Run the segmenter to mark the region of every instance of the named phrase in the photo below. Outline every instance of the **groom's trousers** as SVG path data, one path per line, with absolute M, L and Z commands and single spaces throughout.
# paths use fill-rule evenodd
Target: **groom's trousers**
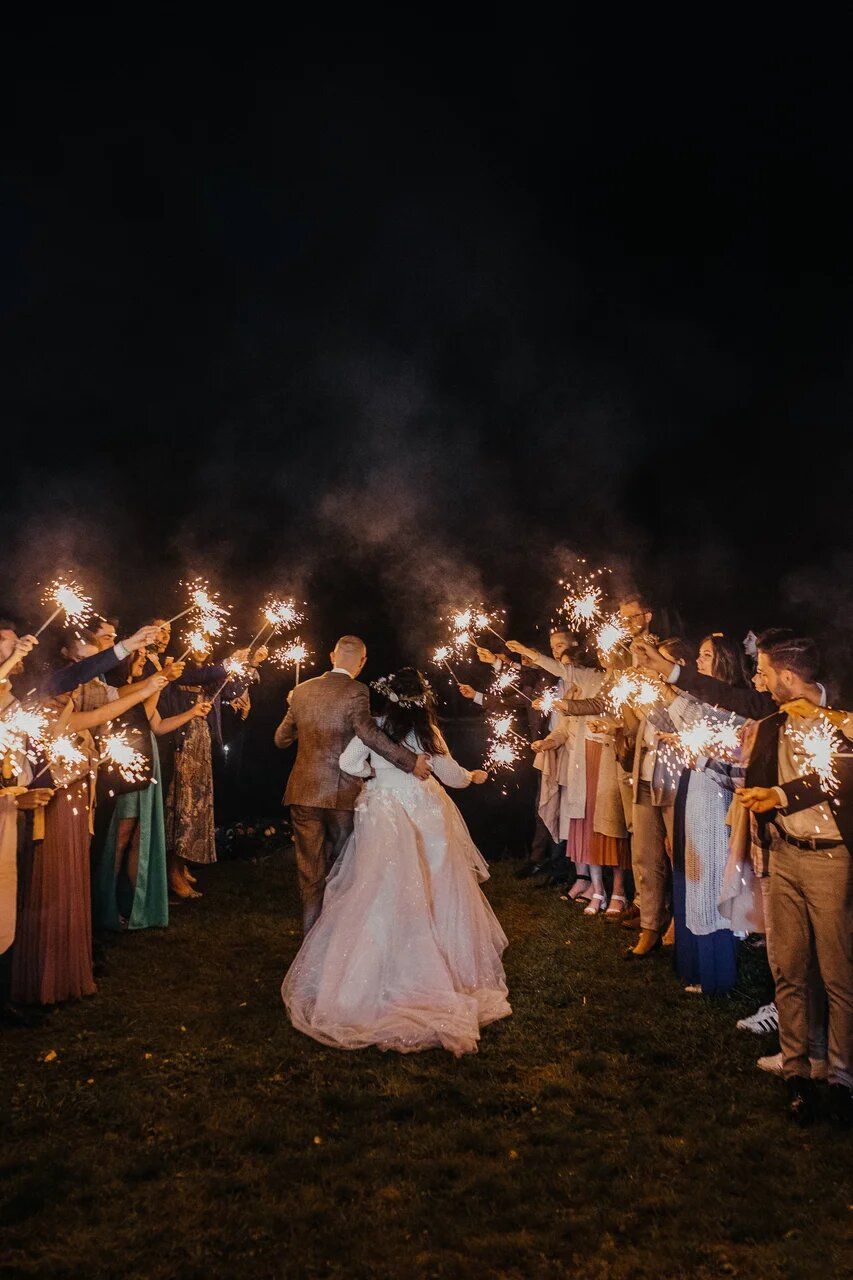
M 326 878 L 354 827 L 353 811 L 300 805 L 290 805 L 290 814 L 297 864 L 299 886 L 303 909 L 303 929 L 306 934 L 319 916 L 322 906 Z

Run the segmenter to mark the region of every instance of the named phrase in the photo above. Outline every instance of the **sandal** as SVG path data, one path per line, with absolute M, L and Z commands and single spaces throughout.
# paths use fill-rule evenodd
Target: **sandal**
M 566 900 L 575 902 L 578 898 L 590 896 L 580 887 L 584 884 L 591 887 L 591 879 L 587 876 L 578 876 L 570 889 L 566 895 Z
M 594 916 L 606 910 L 607 900 L 605 894 L 594 893 L 591 897 L 589 905 L 584 910 L 583 915 Z M 595 906 L 596 901 L 600 904 Z
M 613 894 L 610 900 L 610 904 L 605 912 L 605 918 L 610 919 L 619 919 L 623 914 L 627 906 L 627 900 L 625 896 L 621 895 Z M 618 907 L 613 907 L 616 902 L 623 904 Z

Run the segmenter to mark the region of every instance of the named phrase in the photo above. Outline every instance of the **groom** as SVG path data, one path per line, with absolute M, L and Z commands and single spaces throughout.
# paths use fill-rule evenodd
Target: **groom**
M 355 734 L 373 751 L 404 771 L 424 780 L 431 772 L 427 755 L 416 755 L 384 734 L 370 715 L 368 688 L 356 679 L 366 663 L 366 645 L 356 636 L 342 636 L 331 653 L 332 670 L 296 686 L 290 695 L 288 712 L 275 732 L 275 745 L 283 749 L 298 741 L 297 756 L 285 790 L 284 803 L 289 804 L 303 910 L 303 927 L 306 934 L 321 912 L 326 877 L 354 827 L 353 812 L 361 782 L 340 772 L 339 756 Z

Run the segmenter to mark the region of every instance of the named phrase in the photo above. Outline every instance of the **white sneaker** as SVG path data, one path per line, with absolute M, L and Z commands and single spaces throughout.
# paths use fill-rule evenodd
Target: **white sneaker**
M 776 1054 L 759 1058 L 756 1065 L 761 1070 L 777 1076 L 782 1076 L 782 1052 Z M 810 1058 L 810 1076 L 812 1080 L 825 1080 L 827 1076 L 827 1064 L 826 1060 Z
M 758 1035 L 767 1034 L 778 1029 L 778 1014 L 775 1002 L 772 1002 L 759 1008 L 756 1013 L 746 1018 L 739 1020 L 736 1025 L 738 1029 L 746 1030 Z

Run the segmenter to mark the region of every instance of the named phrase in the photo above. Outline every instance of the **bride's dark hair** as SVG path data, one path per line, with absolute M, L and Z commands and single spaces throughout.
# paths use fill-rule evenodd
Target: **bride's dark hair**
M 410 733 L 414 733 L 423 751 L 432 754 L 445 754 L 447 749 L 438 727 L 435 697 L 425 677 L 415 668 L 407 667 L 394 674 L 375 682 L 373 686 L 384 698 L 382 730 L 395 742 L 400 744 Z

